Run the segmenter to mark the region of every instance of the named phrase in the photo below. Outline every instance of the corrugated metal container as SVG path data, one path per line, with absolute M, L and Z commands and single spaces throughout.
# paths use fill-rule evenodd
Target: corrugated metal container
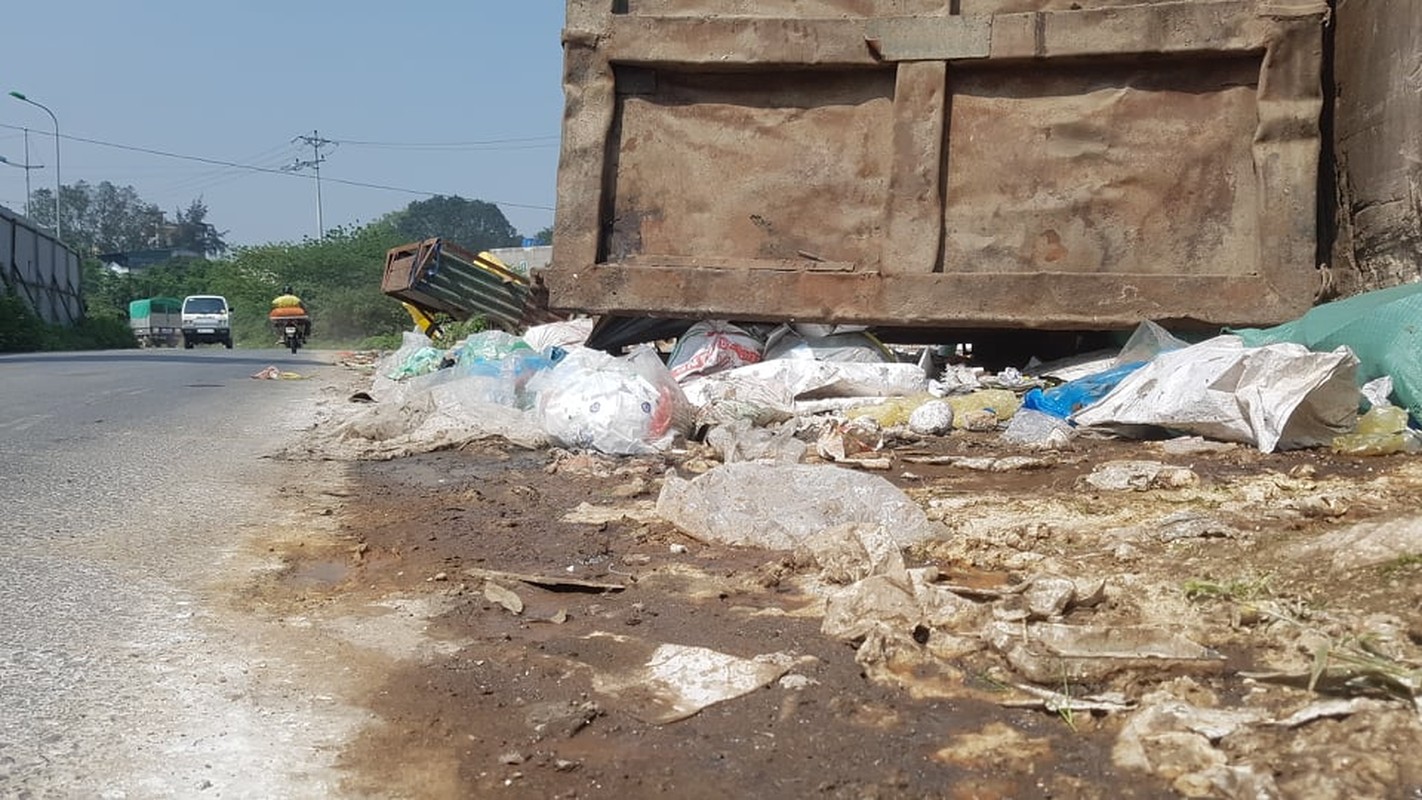
M 1300 0 L 1117 2 L 1107 0 L 569 0 L 564 38 L 566 106 L 552 265 L 545 274 L 553 306 L 599 313 L 839 322 L 912 327 L 1086 329 L 1126 327 L 1144 319 L 1259 325 L 1293 318 L 1311 305 L 1320 282 L 1317 217 L 1325 3 Z
M 545 297 L 536 278 L 519 274 L 488 253 L 474 254 L 435 237 L 388 250 L 382 282 L 382 292 L 430 314 L 441 313 L 461 321 L 482 315 L 495 325 L 513 331 L 563 318 L 548 311 Z

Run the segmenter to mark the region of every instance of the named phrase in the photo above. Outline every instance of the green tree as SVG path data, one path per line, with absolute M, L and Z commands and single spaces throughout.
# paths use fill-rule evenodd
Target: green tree
M 127 319 L 127 302 L 137 296 L 132 291 L 132 277 L 114 273 L 95 257 L 85 257 L 81 263 L 81 283 L 86 317 Z
M 553 226 L 548 226 L 538 231 L 533 238 L 536 244 L 542 246 L 547 246 L 552 244 L 553 236 Z
M 381 288 L 386 252 L 406 239 L 388 223 L 377 223 L 362 227 L 329 229 L 323 239 L 233 248 L 230 259 L 208 263 L 204 290 L 225 295 L 236 307 L 234 323 L 239 340 L 269 347 L 272 339 L 267 316 L 272 299 L 288 284 L 301 296 L 312 315 L 314 343 L 351 343 L 368 336 L 396 330 L 408 324 L 410 320 L 398 302 L 382 294 Z
M 61 187 L 62 236 L 65 242 L 85 254 L 91 253 L 143 249 L 153 246 L 162 234 L 163 214 L 157 206 L 144 201 L 131 186 L 120 187 L 106 181 L 94 186 L 82 180 L 74 184 Z M 53 190 L 39 189 L 32 194 L 31 204 L 35 220 L 45 227 L 53 227 L 54 207 Z
M 193 200 L 186 210 L 178 209 L 175 213 L 175 226 L 172 236 L 171 245 L 175 248 L 187 250 L 206 257 L 221 255 L 229 249 L 224 239 L 228 231 L 218 231 L 214 225 L 207 222 L 208 209 L 200 196 Z
M 436 196 L 429 199 L 412 202 L 404 209 L 387 216 L 386 220 L 408 241 L 439 237 L 475 252 L 492 248 L 516 246 L 522 238 L 496 205 L 480 200 L 470 200 L 456 196 Z

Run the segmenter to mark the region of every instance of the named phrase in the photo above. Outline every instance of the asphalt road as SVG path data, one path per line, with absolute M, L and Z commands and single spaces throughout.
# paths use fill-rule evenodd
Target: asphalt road
M 321 797 L 332 793 L 331 754 L 357 721 L 264 650 L 263 633 L 217 602 L 212 587 L 259 566 L 241 544 L 272 510 L 276 483 L 300 479 L 302 466 L 263 459 L 311 424 L 322 381 L 253 381 L 249 375 L 270 364 L 312 376 L 333 370 L 311 355 L 210 348 L 0 356 L 0 797 Z

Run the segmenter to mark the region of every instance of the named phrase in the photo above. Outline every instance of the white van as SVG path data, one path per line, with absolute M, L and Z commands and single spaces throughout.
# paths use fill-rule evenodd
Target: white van
M 194 295 L 186 297 L 183 301 L 181 311 L 181 327 L 184 348 L 190 349 L 197 343 L 220 343 L 231 350 L 232 344 L 230 317 L 232 309 L 225 297 L 214 295 Z

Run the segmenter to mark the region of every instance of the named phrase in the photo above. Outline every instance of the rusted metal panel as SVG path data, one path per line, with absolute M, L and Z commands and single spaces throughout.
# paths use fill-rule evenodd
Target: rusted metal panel
M 546 274 L 554 306 L 602 313 L 837 321 L 900 326 L 1089 328 L 1129 326 L 1144 318 L 1255 325 L 1291 318 L 1311 304 L 1316 277 L 1314 220 L 1319 151 L 1323 4 L 1245 0 L 1145 3 L 962 0 L 873 4 L 848 1 L 746 3 L 733 0 L 630 0 L 624 4 L 570 0 L 565 38 L 567 98 L 553 262 Z
M 1376 288 L 1422 279 L 1422 18 L 1412 0 L 1339 0 L 1335 13 L 1336 35 L 1335 57 L 1336 107 L 1335 153 L 1338 190 L 1338 234 L 1333 253 L 1333 273 L 1342 292 Z
M 1242 263 L 1237 256 L 1255 249 L 1260 236 L 1252 147 L 1257 111 L 1257 59 L 1243 57 L 1197 64 L 1161 64 L 1148 73 L 1123 74 L 1118 68 L 1093 65 L 1059 67 L 1047 73 L 1038 68 L 957 71 L 950 120 L 944 262 L 966 272 L 993 273 L 1043 271 L 1067 273 L 1172 274 L 1188 264 L 1191 274 L 1235 275 L 1255 267 L 1254 257 Z
M 626 12 L 632 15 L 655 16 L 726 16 L 784 18 L 820 18 L 893 16 L 948 13 L 952 0 L 626 0 Z M 593 7 L 607 8 L 609 3 L 589 3 Z
M 395 247 L 388 251 L 382 286 L 383 293 L 411 305 L 428 314 L 442 313 L 461 321 L 481 315 L 497 326 L 513 331 L 563 318 L 547 310 L 546 299 L 535 281 L 512 270 L 487 253 L 475 254 L 436 238 Z
M 884 209 L 889 197 L 892 128 L 886 122 L 892 114 L 896 72 L 889 68 L 838 73 L 794 72 L 714 74 L 658 71 L 656 94 L 619 97 L 619 151 L 609 199 L 611 227 L 605 238 L 606 253 L 613 262 L 644 254 L 778 260 L 793 259 L 804 250 L 825 261 L 846 261 L 872 268 L 879 264 Z M 757 98 L 755 106 L 744 103 L 747 95 Z
M 869 20 L 864 35 L 873 56 L 883 61 L 946 61 L 955 59 L 982 58 L 989 56 L 991 45 L 991 26 L 989 18 L 979 17 L 946 16 L 933 18 L 915 17 L 897 17 Z

